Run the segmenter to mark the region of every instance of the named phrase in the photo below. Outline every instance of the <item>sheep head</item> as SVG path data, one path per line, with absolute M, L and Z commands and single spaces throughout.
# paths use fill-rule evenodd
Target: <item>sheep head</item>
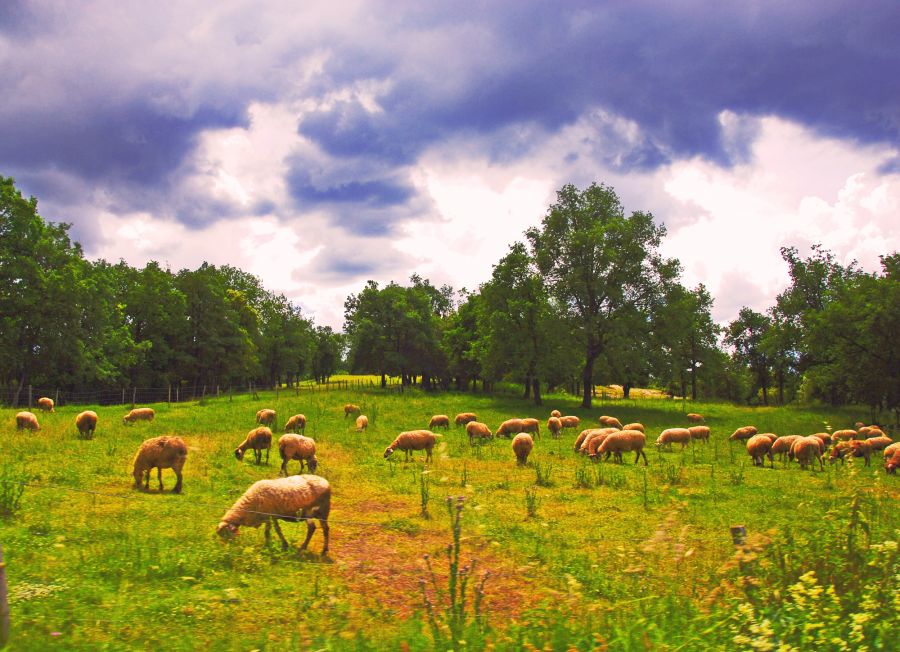
M 394 450 L 394 449 L 389 446 L 390 447 L 387 447 L 384 453 L 384 459 L 388 458 L 393 454 Z
M 239 447 L 234 452 L 235 456 L 238 461 L 242 461 L 244 455 L 244 451 Z
M 239 527 L 236 525 L 222 520 L 217 526 L 216 533 L 222 538 L 226 540 L 233 540 L 238 534 Z

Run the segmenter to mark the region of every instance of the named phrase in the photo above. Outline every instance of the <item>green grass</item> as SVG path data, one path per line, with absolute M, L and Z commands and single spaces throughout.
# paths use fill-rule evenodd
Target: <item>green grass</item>
M 467 624 L 466 647 L 581 649 L 605 645 L 612 649 L 742 649 L 735 637 L 768 635 L 749 626 L 797 605 L 789 600 L 807 571 L 853 595 L 897 585 L 898 559 L 873 544 L 898 538 L 900 481 L 882 471 L 879 455 L 867 469 L 859 461 L 813 473 L 776 462 L 775 468 L 753 468 L 743 446 L 726 441 L 733 429 L 748 424 L 783 435 L 850 426 L 862 412 L 846 409 L 757 408 L 665 401 L 608 401 L 584 412 L 571 397 L 550 396 L 541 409 L 518 399 L 459 394 L 323 392 L 298 395 L 285 390 L 248 397 L 205 399 L 204 404 L 158 405 L 155 422 L 123 426 L 123 408 L 92 407 L 101 417 L 94 440 L 78 440 L 73 418 L 85 405 L 40 415 L 41 432 L 15 432 L 13 410 L 0 410 L 0 481 L 30 483 L 9 516 L 0 504 L 0 536 L 6 560 L 12 612 L 12 649 L 310 649 L 396 649 L 403 641 L 412 649 L 431 649 L 433 632 L 425 615 L 419 581 L 428 577 L 421 556 L 430 554 L 438 584 L 447 578 L 446 547 L 452 540 L 444 505 L 447 497 L 466 496 L 461 538 L 462 562 L 477 558 L 477 575 L 489 570 L 481 616 Z M 235 460 L 232 451 L 253 426 L 257 409 L 277 408 L 279 425 L 297 411 L 308 416 L 307 434 L 317 440 L 319 472 L 333 484 L 332 554 L 320 560 L 321 532 L 316 534 L 307 553 L 264 546 L 262 531 L 244 528 L 235 543 L 223 543 L 213 533 L 221 515 L 254 480 L 278 475 L 277 447 L 268 466 Z M 545 434 L 536 442 L 527 467 L 518 468 L 508 439 L 471 447 L 462 428 L 443 432 L 426 477 L 423 453 L 407 464 L 399 453 L 386 462 L 382 452 L 399 431 L 426 427 L 432 414 L 473 411 L 492 428 L 511 416 L 546 418 L 552 408 L 580 416 L 585 428 L 603 413 L 645 424 L 650 443 L 663 428 L 685 424 L 684 412 L 702 412 L 713 432 L 710 443 L 664 454 L 648 446 L 649 465 L 591 463 L 572 452 L 573 430 L 556 441 Z M 132 490 L 131 461 L 141 440 L 163 434 L 178 434 L 190 445 L 182 495 L 148 493 Z M 370 418 L 369 430 L 360 434 L 341 409 L 346 402 L 358 403 Z M 755 543 L 737 557 L 728 526 L 744 524 Z M 882 559 L 886 577 L 855 588 L 847 580 L 873 571 L 872 559 Z M 838 606 L 817 603 L 809 612 L 835 618 L 831 628 L 848 619 Z M 864 633 L 871 649 L 891 649 L 871 623 Z M 282 526 L 293 547 L 302 541 L 301 525 Z M 163 471 L 167 490 L 175 484 L 171 471 Z M 736 604 L 750 605 L 752 616 L 736 610 Z

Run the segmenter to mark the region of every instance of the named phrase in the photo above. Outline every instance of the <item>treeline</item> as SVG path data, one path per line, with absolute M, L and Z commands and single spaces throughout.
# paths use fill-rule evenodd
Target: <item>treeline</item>
M 258 278 L 229 266 L 201 265 L 198 269 L 173 272 L 152 261 L 141 270 L 122 263 L 86 260 L 79 245 L 70 240 L 67 225 L 45 222 L 37 212 L 37 200 L 23 198 L 11 179 L 0 177 L 0 381 L 9 401 L 17 405 L 23 388 L 29 385 L 60 388 L 141 386 L 160 387 L 178 383 L 214 387 L 255 383 L 266 387 L 310 377 L 323 380 L 334 373 L 342 357 L 342 337 L 327 327 L 316 327 L 286 298 L 263 289 Z

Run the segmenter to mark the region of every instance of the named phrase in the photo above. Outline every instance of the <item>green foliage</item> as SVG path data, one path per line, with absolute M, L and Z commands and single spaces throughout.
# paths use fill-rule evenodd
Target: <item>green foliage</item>
M 5 518 L 11 517 L 17 512 L 20 507 L 22 498 L 25 491 L 25 484 L 28 480 L 27 476 L 4 464 L 0 468 L 0 517 Z
M 546 487 L 552 486 L 553 482 L 552 481 L 553 467 L 552 463 L 548 463 L 534 462 L 535 478 L 535 485 Z
M 534 487 L 527 487 L 524 494 L 527 516 L 530 518 L 537 516 L 537 510 L 539 503 L 539 499 L 537 493 L 537 489 Z

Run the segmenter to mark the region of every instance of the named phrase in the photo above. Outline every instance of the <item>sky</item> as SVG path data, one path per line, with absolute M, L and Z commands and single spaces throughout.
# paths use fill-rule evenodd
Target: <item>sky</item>
M 900 12 L 891 0 L 721 3 L 716 1 L 516 2 L 241 1 L 1 0 L 0 10 L 0 175 L 14 177 L 22 192 L 36 196 L 44 219 L 70 223 L 87 256 L 141 266 L 154 259 L 174 270 L 208 263 L 233 265 L 259 276 L 267 288 L 285 294 L 319 324 L 341 328 L 344 300 L 369 280 L 406 282 L 412 273 L 458 288 L 476 289 L 525 228 L 539 224 L 563 184 L 604 183 L 617 191 L 626 211 L 650 211 L 669 231 L 661 251 L 682 261 L 685 285 L 705 284 L 715 298 L 714 317 L 722 323 L 734 318 L 742 305 L 764 311 L 789 281 L 779 247 L 823 244 L 843 262 L 878 271 L 880 255 L 900 250 Z

